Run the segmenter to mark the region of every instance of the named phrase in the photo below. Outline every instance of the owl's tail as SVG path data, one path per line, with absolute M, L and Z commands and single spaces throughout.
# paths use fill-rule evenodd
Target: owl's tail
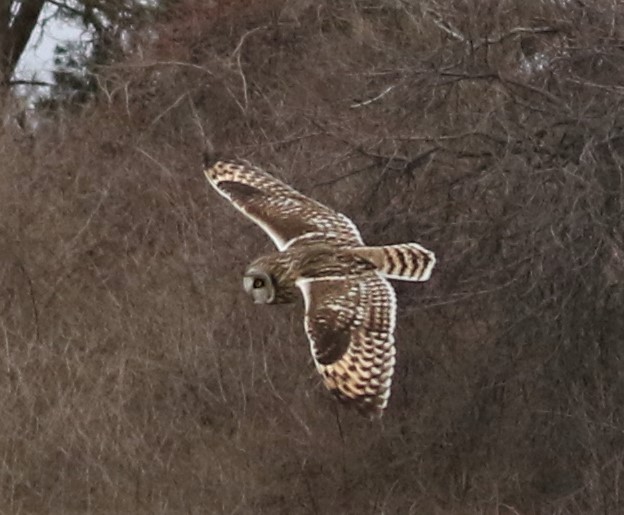
M 373 263 L 382 274 L 388 278 L 409 281 L 427 281 L 430 277 L 436 261 L 434 253 L 415 243 L 407 243 L 403 244 L 369 247 L 361 247 L 352 250 L 358 255 Z

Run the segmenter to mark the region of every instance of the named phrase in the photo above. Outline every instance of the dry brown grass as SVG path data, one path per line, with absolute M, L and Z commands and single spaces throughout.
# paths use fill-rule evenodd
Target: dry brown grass
M 624 449 L 621 376 L 624 290 L 622 96 L 624 62 L 617 2 L 605 8 L 541 2 L 530 7 L 509 2 L 273 2 L 247 9 L 225 3 L 212 15 L 202 2 L 189 0 L 154 25 L 162 39 L 101 72 L 102 93 L 82 113 L 53 115 L 31 135 L 7 125 L 0 134 L 0 394 L 1 511 L 9 513 L 73 512 L 200 513 L 304 513 L 569 514 L 619 512 Z M 204 135 L 226 153 L 251 159 L 304 191 L 352 216 L 370 244 L 418 240 L 438 253 L 440 264 L 430 284 L 397 286 L 400 303 L 397 336 L 399 357 L 391 405 L 380 427 L 334 406 L 313 369 L 302 327 L 300 305 L 270 309 L 252 306 L 240 288 L 240 273 L 251 258 L 271 248 L 266 238 L 207 188 L 200 169 Z M 528 62 L 540 54 L 544 67 L 530 69 Z

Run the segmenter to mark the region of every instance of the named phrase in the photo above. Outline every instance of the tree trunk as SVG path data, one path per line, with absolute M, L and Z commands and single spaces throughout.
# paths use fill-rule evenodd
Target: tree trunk
M 0 87 L 5 87 L 10 84 L 10 80 L 22 54 L 35 27 L 46 0 L 22 0 L 15 15 L 11 17 L 11 7 L 16 3 L 11 0 L 0 0 Z

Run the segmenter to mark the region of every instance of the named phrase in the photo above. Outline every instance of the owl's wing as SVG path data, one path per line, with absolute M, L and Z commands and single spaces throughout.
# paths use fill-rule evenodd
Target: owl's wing
M 388 402 L 395 361 L 394 330 L 396 314 L 396 303 L 394 290 L 388 281 L 375 272 L 361 276 L 353 276 L 342 279 L 316 280 L 301 278 L 296 282 L 303 293 L 306 308 L 305 327 L 317 369 L 321 374 L 327 388 L 336 394 L 339 399 L 355 406 L 360 412 L 373 416 L 381 416 Z
M 235 207 L 262 228 L 271 238 L 280 251 L 294 244 L 316 241 L 334 242 L 342 244 L 362 245 L 363 241 L 357 228 L 349 218 L 305 196 L 262 170 L 249 165 L 223 161 L 218 161 L 204 171 L 211 185 L 223 196 L 232 202 Z

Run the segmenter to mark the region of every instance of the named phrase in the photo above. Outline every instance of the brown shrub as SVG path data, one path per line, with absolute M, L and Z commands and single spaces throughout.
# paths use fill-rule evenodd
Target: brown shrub
M 5 407 L 0 429 L 3 511 L 51 511 L 312 513 L 614 513 L 620 510 L 622 355 L 624 276 L 621 91 L 623 60 L 618 23 L 622 8 L 558 3 L 470 2 L 273 2 L 211 12 L 204 2 L 187 1 L 154 25 L 160 40 L 145 44 L 141 56 L 102 70 L 100 98 L 83 113 L 50 119 L 30 136 L 6 130 L 0 136 L 3 181 L 0 187 L 0 318 L 5 359 L 0 384 Z M 271 248 L 266 238 L 206 187 L 199 165 L 205 137 L 225 153 L 248 158 L 318 199 L 351 215 L 370 244 L 418 240 L 438 253 L 439 265 L 430 283 L 399 286 L 398 365 L 391 403 L 381 427 L 334 406 L 315 375 L 301 323 L 301 306 L 255 309 L 240 290 L 240 272 L 252 257 Z

